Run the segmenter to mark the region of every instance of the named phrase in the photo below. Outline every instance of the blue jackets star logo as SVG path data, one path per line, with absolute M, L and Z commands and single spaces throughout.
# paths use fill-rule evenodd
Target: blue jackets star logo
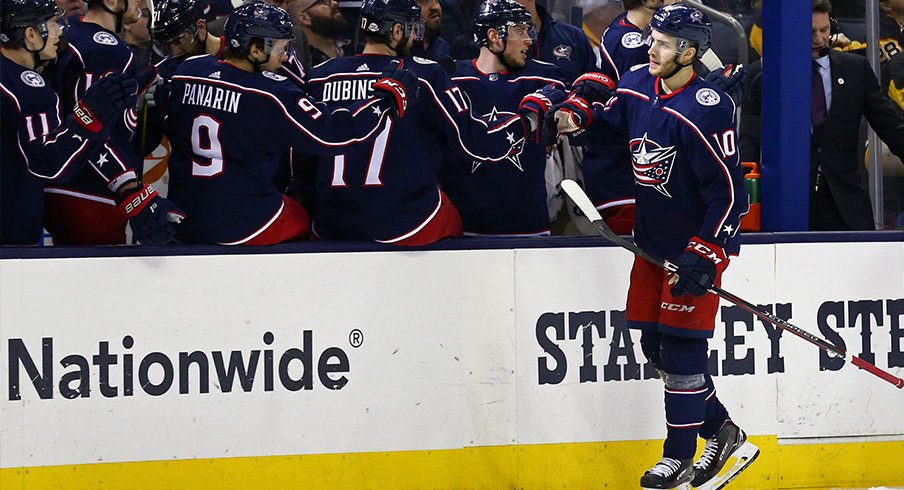
M 676 151 L 674 146 L 662 147 L 657 143 L 649 139 L 646 132 L 642 138 L 636 138 L 630 141 L 633 168 L 636 184 L 651 187 L 667 197 L 672 197 L 664 187 L 668 182 L 676 157 Z
M 514 133 L 506 132 L 507 139 L 512 145 L 512 155 L 506 158 L 514 167 L 523 172 L 523 167 L 520 158 L 520 148 L 523 147 L 524 137 L 516 141 Z M 482 118 L 489 123 L 496 123 L 507 120 L 515 115 L 515 113 L 498 110 L 494 105 L 490 113 L 482 115 Z M 472 162 L 472 174 L 483 164 L 476 160 Z

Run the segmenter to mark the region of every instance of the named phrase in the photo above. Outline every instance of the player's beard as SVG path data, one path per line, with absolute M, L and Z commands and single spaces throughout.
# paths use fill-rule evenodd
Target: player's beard
M 410 56 L 413 44 L 413 38 L 407 38 L 401 42 L 395 47 L 396 55 L 400 57 L 406 57 Z
M 311 31 L 321 36 L 331 39 L 338 39 L 342 38 L 346 31 L 348 24 L 347 20 L 338 12 L 328 17 L 312 19 Z

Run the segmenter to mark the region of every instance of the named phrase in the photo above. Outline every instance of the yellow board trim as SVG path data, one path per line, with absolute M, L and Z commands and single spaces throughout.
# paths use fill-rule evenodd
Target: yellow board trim
M 0 486 L 3 490 L 53 488 L 127 488 L 132 489 L 229 488 L 380 489 L 531 489 L 594 488 L 627 489 L 638 488 L 639 475 L 659 459 L 662 441 L 623 441 L 619 442 L 505 446 L 433 451 L 417 451 L 206 459 L 76 465 L 0 469 Z M 892 486 L 904 484 L 904 441 L 830 444 L 779 445 L 774 435 L 750 438 L 762 451 L 757 461 L 728 487 L 732 490 L 753 489 Z

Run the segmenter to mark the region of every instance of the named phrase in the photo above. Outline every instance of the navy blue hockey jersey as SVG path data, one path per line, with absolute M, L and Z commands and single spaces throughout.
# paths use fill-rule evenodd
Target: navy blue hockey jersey
M 569 85 L 581 74 L 597 70 L 598 61 L 593 49 L 582 29 L 566 23 L 556 21 L 544 8 L 538 5 L 537 9 L 542 23 L 538 35 L 538 39 L 531 48 L 531 56 L 535 59 L 555 64 L 562 70 L 564 82 Z
M 97 24 L 74 19 L 66 34 L 70 46 L 48 69 L 48 80 L 60 96 L 65 113 L 70 114 L 76 102 L 95 81 L 110 73 L 124 73 L 132 78 L 135 74 L 134 56 L 124 41 L 116 34 Z M 110 155 L 110 163 L 123 171 L 131 171 L 131 178 L 135 178 L 134 169 L 140 168 L 141 163 L 131 145 L 131 137 L 138 120 L 137 112 L 130 110 L 127 114 L 126 125 L 117 125 L 106 144 Z M 61 193 L 114 204 L 114 191 L 122 181 L 108 182 L 97 178 L 95 173 L 85 170 L 65 184 L 48 185 L 46 192 Z
M 375 99 L 344 109 L 332 110 L 310 98 L 292 81 L 281 75 L 268 72 L 249 73 L 209 55 L 187 59 L 172 78 L 171 104 L 165 130 L 172 147 L 169 165 L 171 175 L 169 197 L 189 216 L 180 226 L 180 238 L 191 241 L 239 244 L 254 238 L 279 216 L 282 209 L 282 195 L 272 183 L 282 155 L 292 146 L 313 154 L 337 154 L 361 146 L 373 146 L 368 140 L 389 123 L 388 104 Z
M 616 206 L 635 203 L 635 187 L 627 141 L 623 135 L 613 130 L 601 129 L 597 134 L 592 147 L 585 151 L 583 160 L 584 186 L 588 196 L 596 207 L 601 210 Z M 624 12 L 614 19 L 603 35 L 601 46 L 601 62 L 600 71 L 616 81 L 633 66 L 648 63 L 648 47 L 643 41 L 642 30 L 628 21 Z
M 484 164 L 459 154 L 449 154 L 441 176 L 442 187 L 460 213 L 465 235 L 548 235 L 550 223 L 547 202 L 545 173 L 546 163 L 546 150 L 544 145 L 529 138 L 522 153 L 497 164 Z M 474 111 L 492 122 L 515 115 L 523 97 L 549 84 L 554 84 L 564 89 L 561 71 L 554 65 L 529 59 L 525 66 L 513 73 L 483 73 L 476 67 L 475 60 L 462 60 L 456 63 L 456 70 L 452 77 L 453 82 L 469 97 Z
M 329 239 L 367 239 L 393 243 L 412 235 L 428 223 L 440 206 L 438 179 L 444 151 L 457 151 L 467 155 L 469 169 L 473 160 L 491 164 L 509 164 L 510 158 L 520 153 L 525 139 L 525 128 L 519 117 L 503 117 L 491 122 L 482 120 L 465 93 L 455 85 L 437 63 L 420 58 L 404 58 L 403 67 L 413 71 L 419 78 L 420 83 L 413 105 L 402 119 L 388 121 L 372 145 L 359 145 L 342 155 L 320 161 L 317 167 L 315 190 L 317 203 L 312 228 L 317 235 Z M 380 55 L 360 55 L 331 60 L 313 69 L 307 85 L 312 96 L 331 105 L 346 107 L 370 96 L 373 83 L 390 62 L 399 58 Z
M 59 97 L 39 74 L 12 61 L 4 56 L 0 56 L 0 105 L 3 109 L 0 124 L 3 148 L 0 154 L 0 244 L 36 244 L 40 238 L 43 210 L 43 193 L 46 181 L 60 182 L 72 178 L 90 159 L 95 162 L 93 174 L 101 173 L 107 181 L 116 181 L 122 174 L 114 166 L 103 164 L 110 156 L 102 152 L 103 144 L 90 142 L 67 129 L 72 120 L 62 110 Z
M 739 221 L 748 208 L 748 195 L 744 185 L 737 147 L 735 105 L 728 95 L 695 75 L 685 86 L 669 94 L 663 94 L 660 79 L 649 74 L 645 64 L 622 75 L 615 98 L 604 108 L 600 103 L 594 106 L 594 119 L 607 122 L 625 131 L 629 141 L 637 194 L 635 238 L 638 245 L 653 254 L 666 259 L 673 259 L 682 253 L 691 237 L 696 236 L 720 246 L 731 256 L 739 252 Z

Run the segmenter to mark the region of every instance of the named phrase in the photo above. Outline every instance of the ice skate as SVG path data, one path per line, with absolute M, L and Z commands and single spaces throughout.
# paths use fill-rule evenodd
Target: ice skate
M 707 440 L 703 453 L 694 465 L 695 475 L 691 485 L 700 490 L 714 490 L 723 488 L 754 461 L 759 453 L 759 449 L 747 440 L 746 434 L 730 420 L 727 420 L 715 436 Z M 730 461 L 734 461 L 731 465 L 726 465 Z
M 641 477 L 640 484 L 642 489 L 647 490 L 673 489 L 682 490 L 690 490 L 690 483 L 694 477 L 694 470 L 692 459 L 680 460 L 664 457 Z

